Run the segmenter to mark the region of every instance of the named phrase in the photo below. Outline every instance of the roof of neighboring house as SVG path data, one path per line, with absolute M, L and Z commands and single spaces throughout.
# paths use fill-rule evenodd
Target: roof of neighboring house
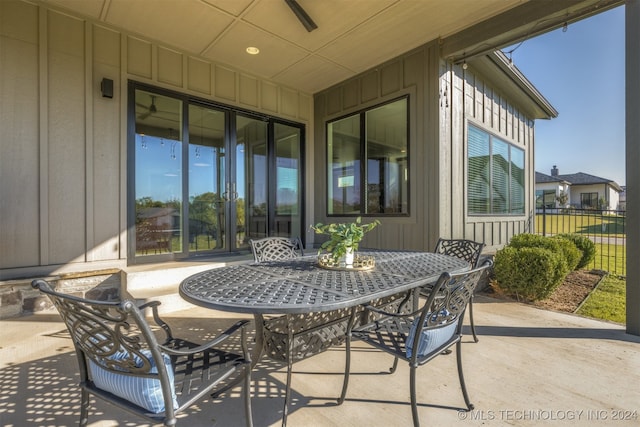
M 619 192 L 623 191 L 621 187 L 616 182 L 609 179 L 599 177 L 581 172 L 573 174 L 560 174 L 556 176 L 552 176 L 536 172 L 536 183 L 566 182 L 572 185 L 581 185 L 604 184 L 608 184 Z
M 567 180 L 552 176 L 544 174 L 539 172 L 535 172 L 535 182 L 538 183 L 553 183 L 557 182 L 562 183 L 571 183 L 567 181 Z

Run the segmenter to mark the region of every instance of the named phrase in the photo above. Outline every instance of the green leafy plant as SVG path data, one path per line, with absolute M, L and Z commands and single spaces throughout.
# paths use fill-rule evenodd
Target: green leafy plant
M 551 250 L 539 247 L 526 247 L 518 248 L 507 246 L 496 252 L 494 267 L 494 274 L 497 285 L 504 293 L 528 300 L 533 301 L 546 298 L 562 283 L 566 274 L 566 261 L 562 255 Z
M 575 268 L 580 258 L 579 250 L 573 245 L 570 246 L 568 241 L 534 234 L 524 233 L 512 237 L 508 246 L 519 249 L 524 248 L 541 248 L 549 250 L 561 256 L 564 260 L 563 269 L 560 273 L 563 277 Z
M 561 250 L 566 260 L 568 268 L 568 271 L 572 271 L 576 270 L 579 263 L 583 255 L 582 251 L 575 245 L 573 241 L 558 236 L 554 236 L 550 238 L 557 241 L 560 245 Z
M 494 272 L 497 286 L 505 293 L 533 301 L 546 298 L 561 284 L 569 272 L 577 267 L 582 257 L 582 252 L 571 238 L 559 237 L 548 237 L 524 233 L 513 237 L 508 245 L 496 253 Z
M 347 223 L 335 223 L 325 224 L 319 223 L 311 226 L 315 233 L 329 236 L 329 240 L 326 241 L 320 246 L 319 253 L 323 250 L 330 252 L 334 261 L 338 261 L 342 256 L 346 255 L 348 249 L 350 248 L 355 252 L 358 248 L 361 241 L 366 233 L 374 229 L 380 222 L 378 219 L 368 224 L 361 224 L 363 218 L 357 217 L 355 222 Z
M 577 265 L 576 269 L 582 269 L 586 267 L 589 263 L 593 261 L 596 253 L 596 247 L 595 243 L 588 238 L 588 237 L 573 233 L 559 234 L 558 237 L 566 239 L 572 241 L 576 246 L 582 253 L 582 256 Z

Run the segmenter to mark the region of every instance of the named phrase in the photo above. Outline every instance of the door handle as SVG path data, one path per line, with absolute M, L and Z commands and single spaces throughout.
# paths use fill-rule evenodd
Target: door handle
M 236 183 L 233 183 L 233 190 L 231 194 L 232 194 L 232 201 L 237 201 L 238 197 L 238 191 L 237 193 Z
M 225 186 L 226 190 L 222 195 L 222 198 L 226 201 L 237 201 L 238 197 L 238 194 L 236 190 L 236 183 L 233 183 L 232 186 L 228 183 L 227 182 Z
M 225 185 L 225 189 L 226 191 L 222 193 L 222 198 L 224 201 L 228 201 L 230 200 L 229 198 L 230 188 L 230 184 L 227 182 Z

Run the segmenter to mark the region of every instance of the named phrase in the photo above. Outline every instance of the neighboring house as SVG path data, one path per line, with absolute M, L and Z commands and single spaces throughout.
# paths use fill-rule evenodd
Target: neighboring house
M 621 192 L 619 195 L 619 210 L 624 211 L 626 211 L 626 186 L 621 186 L 622 191 Z
M 544 205 L 547 208 L 561 207 L 557 200 L 558 196 L 564 191 L 568 196 L 568 205 L 575 208 L 584 209 L 620 210 L 620 195 L 623 190 L 615 181 L 580 172 L 573 174 L 560 174 L 555 164 L 549 176 L 536 171 L 536 201 L 538 209 Z
M 540 209 L 543 207 L 548 209 L 555 208 L 563 208 L 569 206 L 570 190 L 571 183 L 560 178 L 536 172 L 535 175 L 535 186 L 536 208 Z M 559 199 L 561 199 L 564 195 L 566 195 L 566 203 L 561 204 Z

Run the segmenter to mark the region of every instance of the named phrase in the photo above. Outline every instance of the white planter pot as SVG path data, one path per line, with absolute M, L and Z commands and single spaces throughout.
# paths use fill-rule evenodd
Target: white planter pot
M 346 253 L 344 257 L 344 261 L 346 266 L 348 267 L 353 265 L 354 259 L 354 253 L 353 248 L 348 248 Z

